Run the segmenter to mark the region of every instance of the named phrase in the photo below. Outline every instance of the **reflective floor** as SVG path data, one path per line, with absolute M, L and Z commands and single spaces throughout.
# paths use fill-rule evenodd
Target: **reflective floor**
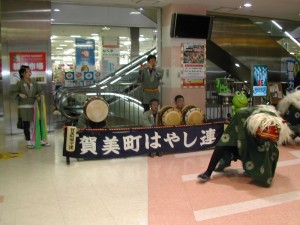
M 77 161 L 73 159 L 70 165 L 66 165 L 62 152 L 63 137 L 61 129 L 56 129 L 54 133 L 49 134 L 50 147 L 45 147 L 40 150 L 28 150 L 22 134 L 10 136 L 0 135 L 0 151 L 2 158 L 0 158 L 0 225 L 139 225 L 190 225 L 205 224 L 222 225 L 226 224 L 237 225 L 243 224 L 270 225 L 299 225 L 300 221 L 298 213 L 300 209 L 300 144 L 293 146 L 280 147 L 280 158 L 273 185 L 269 188 L 259 187 L 252 183 L 250 178 L 244 176 L 239 162 L 235 162 L 225 173 L 214 173 L 210 181 L 203 184 L 197 182 L 196 176 L 206 168 L 212 152 L 211 150 L 184 154 L 174 154 L 151 158 L 145 156 L 122 159 Z M 3 122 L 0 120 L 0 128 L 3 129 Z

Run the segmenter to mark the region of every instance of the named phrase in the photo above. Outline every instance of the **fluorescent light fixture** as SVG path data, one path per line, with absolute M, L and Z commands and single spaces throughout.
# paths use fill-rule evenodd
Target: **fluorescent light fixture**
M 123 94 L 111 93 L 107 93 L 103 92 L 105 93 L 101 93 L 101 95 L 111 95 L 116 96 L 122 98 L 126 100 L 130 100 L 139 104 L 141 104 L 141 101 L 138 100 L 134 98 Z
M 73 43 L 75 41 L 71 40 L 66 40 L 63 42 L 68 43 Z
M 236 68 L 237 67 L 239 67 L 241 66 L 237 63 L 235 63 Z
M 291 55 L 295 55 L 295 52 L 290 52 Z
M 133 11 L 128 14 L 133 15 L 140 15 L 142 13 L 137 11 Z
M 91 36 L 98 36 L 100 35 L 96 33 L 92 33 Z
M 76 38 L 80 38 L 82 36 L 78 35 L 72 35 L 69 37 Z
M 137 66 L 131 70 L 125 73 L 125 76 L 129 74 L 141 66 L 139 65 Z
M 96 96 L 98 94 L 96 93 L 86 93 L 86 95 L 91 96 Z
M 244 83 L 248 83 L 247 79 L 246 81 L 245 79 Z
M 245 2 L 244 7 L 249 8 L 247 7 L 252 7 L 252 4 L 250 3 L 246 3 Z
M 109 77 L 105 79 L 98 84 L 102 84 L 109 80 L 111 77 Z
M 272 20 L 271 21 L 275 26 L 281 30 L 283 29 L 276 21 Z
M 293 37 L 292 36 L 292 35 L 285 31 L 284 33 L 294 42 L 300 47 L 300 43 Z
M 139 8 L 140 11 L 143 11 L 143 8 Z
M 64 48 L 60 47 L 57 47 L 58 48 L 55 48 L 59 50 Z
M 58 46 L 64 47 L 68 45 L 65 44 L 61 44 Z
M 99 89 L 104 89 L 108 86 L 106 84 L 105 86 L 103 86 Z
M 53 35 L 49 38 L 52 39 L 57 38 L 57 36 Z
M 123 39 L 127 39 L 129 37 L 125 37 L 121 36 L 118 38 Z
M 102 28 L 102 30 L 106 31 L 110 30 L 110 28 L 105 26 L 105 27 Z
M 116 79 L 109 83 L 112 84 L 113 84 L 120 80 L 122 77 L 119 77 Z
M 57 8 L 53 10 L 56 12 L 60 12 L 60 9 Z

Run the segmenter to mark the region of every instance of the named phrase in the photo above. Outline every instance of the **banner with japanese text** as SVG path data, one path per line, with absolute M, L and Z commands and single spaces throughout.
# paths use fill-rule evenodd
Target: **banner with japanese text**
M 19 72 L 18 72 L 21 67 L 21 65 L 25 65 L 30 67 L 32 73 L 31 78 L 40 83 L 46 84 L 47 80 L 46 73 L 46 53 L 44 52 L 10 52 L 10 84 L 16 84 L 20 79 Z
M 206 79 L 206 55 L 205 44 L 183 44 L 182 51 L 183 56 L 182 57 L 182 77 L 181 75 L 182 81 L 182 85 L 183 87 L 187 87 L 204 86 L 205 84 L 204 80 Z
M 287 80 L 288 86 L 287 91 L 293 91 L 295 87 L 294 86 L 294 80 L 297 74 L 300 70 L 300 62 L 296 59 L 288 59 L 287 61 L 286 59 L 287 75 Z
M 64 151 L 64 156 L 79 158 L 113 158 L 135 156 L 158 152 L 163 153 L 175 153 L 182 152 L 182 153 L 207 149 L 213 147 L 218 141 L 223 133 L 224 125 L 223 123 L 217 123 L 213 124 L 208 124 L 189 126 L 167 127 L 143 128 L 115 130 L 95 129 L 85 129 L 76 131 L 76 126 L 73 130 L 67 127 L 70 132 L 65 129 Z

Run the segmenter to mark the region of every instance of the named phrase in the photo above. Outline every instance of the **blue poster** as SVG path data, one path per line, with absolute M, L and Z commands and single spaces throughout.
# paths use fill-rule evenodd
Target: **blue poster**
M 253 80 L 254 78 L 253 85 L 253 96 L 267 96 L 268 75 L 268 70 L 267 66 L 265 66 L 255 65 L 253 69 Z
M 85 39 L 77 38 L 75 39 L 76 53 L 76 71 L 79 72 L 94 72 L 95 64 L 95 40 L 93 39 Z

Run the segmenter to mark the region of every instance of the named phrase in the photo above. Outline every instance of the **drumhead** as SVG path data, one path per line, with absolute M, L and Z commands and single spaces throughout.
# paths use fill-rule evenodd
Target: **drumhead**
M 162 116 L 162 124 L 165 125 L 169 126 L 180 125 L 182 121 L 182 115 L 180 111 L 172 107 L 164 112 Z
M 204 123 L 204 115 L 201 109 L 197 108 L 193 108 L 189 109 L 186 113 L 184 118 L 185 124 L 189 125 L 193 125 L 200 124 Z
M 109 109 L 107 102 L 102 98 L 100 97 L 94 97 L 87 101 L 84 107 L 84 111 L 86 118 L 93 122 L 97 122 L 96 123 L 104 121 L 108 115 Z

